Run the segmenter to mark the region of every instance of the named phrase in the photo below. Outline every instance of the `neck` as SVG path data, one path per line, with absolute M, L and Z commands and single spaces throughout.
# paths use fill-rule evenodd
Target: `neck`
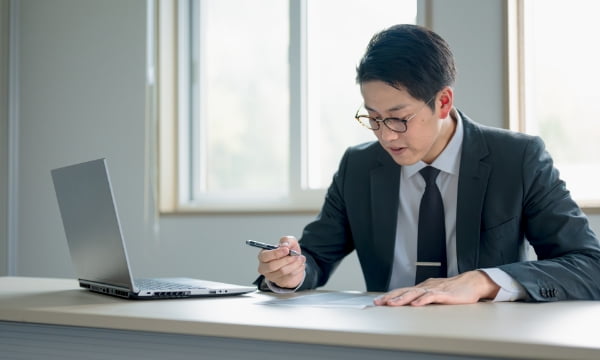
M 452 138 L 456 130 L 457 120 L 455 113 L 456 109 L 452 109 L 448 114 L 448 116 L 442 120 L 441 131 L 438 139 L 434 145 L 431 152 L 432 156 L 428 157 L 427 159 L 423 159 L 424 163 L 430 164 L 441 154 L 448 144 Z

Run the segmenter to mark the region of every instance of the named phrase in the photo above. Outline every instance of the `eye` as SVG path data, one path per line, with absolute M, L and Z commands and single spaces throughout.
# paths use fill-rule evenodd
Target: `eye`
M 385 119 L 390 123 L 405 123 L 409 120 L 406 118 L 400 118 L 393 117 Z

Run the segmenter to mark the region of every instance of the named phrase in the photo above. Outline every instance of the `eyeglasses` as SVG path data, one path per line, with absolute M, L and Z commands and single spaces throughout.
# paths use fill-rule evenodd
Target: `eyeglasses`
M 407 131 L 408 127 L 408 122 L 412 119 L 436 97 L 434 96 L 429 100 L 418 110 L 412 115 L 406 118 L 400 118 L 392 117 L 381 119 L 377 118 L 364 114 L 358 114 L 363 109 L 362 105 L 357 111 L 355 115 L 355 119 L 362 125 L 367 128 L 371 130 L 379 130 L 382 122 L 386 127 L 391 130 L 398 133 L 403 133 Z

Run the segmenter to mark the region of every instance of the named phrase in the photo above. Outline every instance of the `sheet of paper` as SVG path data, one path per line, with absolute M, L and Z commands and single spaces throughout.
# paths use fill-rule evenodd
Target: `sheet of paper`
M 303 295 L 299 295 L 291 298 L 279 299 L 272 299 L 262 303 L 265 304 L 272 305 L 295 306 L 329 307 L 337 307 L 362 309 L 368 307 L 373 306 L 373 300 L 378 295 L 373 295 L 361 293 L 343 292 L 332 292 L 330 293 L 324 293 Z

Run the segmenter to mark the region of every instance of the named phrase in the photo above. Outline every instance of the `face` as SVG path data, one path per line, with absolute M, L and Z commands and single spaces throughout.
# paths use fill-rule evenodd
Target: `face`
M 404 89 L 398 89 L 380 81 L 369 81 L 360 85 L 365 107 L 368 111 L 370 116 L 381 119 L 390 117 L 403 118 L 408 118 L 414 115 L 408 122 L 406 132 L 402 133 L 394 132 L 381 123 L 379 129 L 373 131 L 382 147 L 387 151 L 398 165 L 412 165 L 421 160 L 429 164 L 434 161 L 443 150 L 452 136 L 455 126 L 449 114 L 452 104 L 452 88 L 445 88 L 430 102 L 436 106 L 434 111 L 423 101 L 415 99 Z

